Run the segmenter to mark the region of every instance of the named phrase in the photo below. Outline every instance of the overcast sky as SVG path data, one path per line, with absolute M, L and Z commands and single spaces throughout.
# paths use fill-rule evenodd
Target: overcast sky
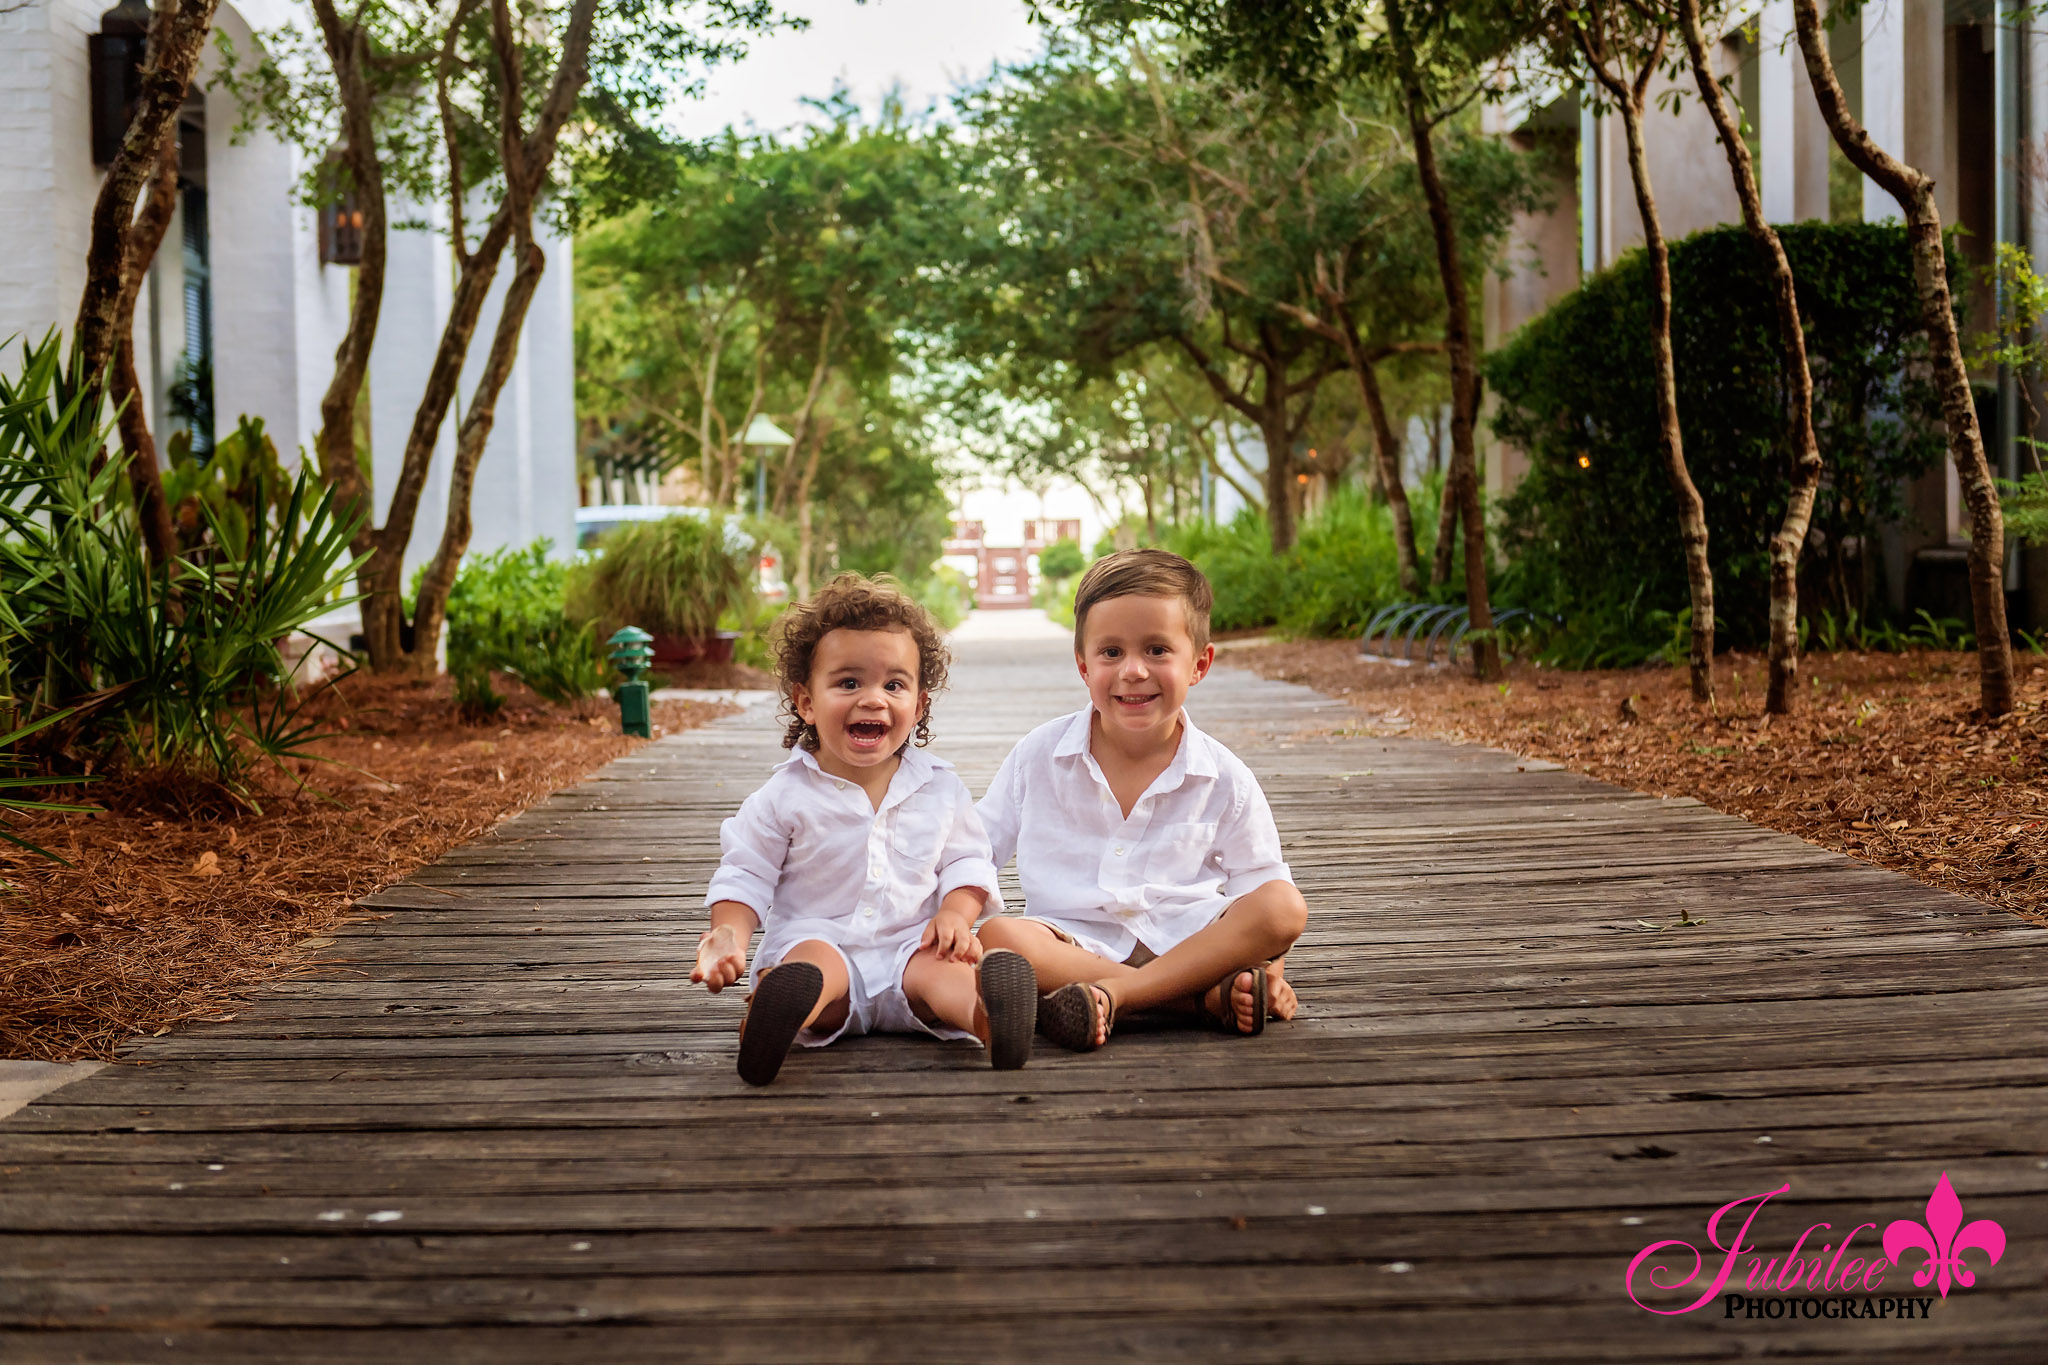
M 863 108 L 872 110 L 892 82 L 900 82 L 913 112 L 950 92 L 960 81 L 985 76 L 993 63 L 1027 57 L 1040 46 L 1040 35 L 1030 25 L 1023 0 L 783 0 L 781 11 L 811 20 L 807 30 L 753 39 L 746 59 L 713 70 L 703 98 L 671 105 L 670 122 L 677 132 L 695 138 L 709 137 L 727 126 L 784 129 L 811 116 L 800 99 L 829 95 L 836 79 L 850 87 Z

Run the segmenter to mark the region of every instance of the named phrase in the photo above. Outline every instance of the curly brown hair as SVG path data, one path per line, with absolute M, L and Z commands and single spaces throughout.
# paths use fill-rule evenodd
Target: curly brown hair
M 814 726 L 804 721 L 795 709 L 794 690 L 798 684 L 809 686 L 817 646 L 833 630 L 877 631 L 902 629 L 910 633 L 919 651 L 919 690 L 933 695 L 945 687 L 950 658 L 937 625 L 927 610 L 886 575 L 871 580 L 855 572 L 840 573 L 808 600 L 791 606 L 777 621 L 774 644 L 777 673 L 786 727 L 782 747 L 817 752 L 820 743 Z M 930 743 L 928 702 L 915 730 L 914 742 L 921 747 Z

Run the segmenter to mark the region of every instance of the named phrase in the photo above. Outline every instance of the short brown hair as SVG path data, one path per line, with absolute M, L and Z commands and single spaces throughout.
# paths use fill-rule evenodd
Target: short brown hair
M 1096 561 L 1086 570 L 1077 588 L 1074 605 L 1074 640 L 1077 653 L 1082 649 L 1085 620 L 1092 607 L 1104 601 L 1125 596 L 1151 596 L 1176 598 L 1184 604 L 1189 634 L 1198 653 L 1209 644 L 1210 618 L 1214 598 L 1210 583 L 1197 567 L 1182 556 L 1161 549 L 1136 549 L 1114 553 Z
M 791 606 L 776 622 L 774 645 L 777 675 L 787 727 L 782 742 L 785 748 L 801 747 L 814 754 L 820 746 L 816 730 L 796 712 L 794 686 L 809 684 L 817 645 L 829 632 L 842 629 L 859 631 L 906 630 L 919 648 L 919 690 L 934 694 L 945 687 L 949 657 L 939 629 L 929 612 L 885 575 L 874 580 L 849 572 L 837 575 L 808 600 Z M 930 743 L 929 706 L 916 724 L 915 743 L 921 747 Z

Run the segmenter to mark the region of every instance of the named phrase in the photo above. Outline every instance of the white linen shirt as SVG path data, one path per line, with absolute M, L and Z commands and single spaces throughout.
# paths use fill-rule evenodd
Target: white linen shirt
M 1027 915 L 1044 919 L 1101 944 L 1119 961 L 1140 943 L 1155 954 L 1166 952 L 1214 920 L 1234 900 L 1271 880 L 1291 880 L 1269 805 L 1254 775 L 1240 759 L 1181 714 L 1182 736 L 1176 755 L 1125 816 L 1090 748 L 1092 706 L 1036 728 L 1011 750 L 978 807 L 998 869 L 1015 854 Z
M 859 784 L 825 774 L 813 754 L 799 748 L 721 825 L 722 862 L 710 882 L 705 904 L 733 900 L 753 908 L 769 932 L 778 920 L 831 921 L 845 933 L 838 946 L 855 949 L 880 945 L 923 928 L 945 895 L 962 886 L 981 887 L 996 901 L 996 868 L 990 860 L 988 841 L 967 789 L 948 764 L 913 748 L 906 749 L 878 809 Z

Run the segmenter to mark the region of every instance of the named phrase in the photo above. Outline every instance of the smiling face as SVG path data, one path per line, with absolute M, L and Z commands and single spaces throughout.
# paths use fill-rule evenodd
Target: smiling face
M 1128 595 L 1097 601 L 1087 615 L 1077 662 L 1105 733 L 1137 741 L 1149 735 L 1162 739 L 1172 736 L 1188 690 L 1205 676 L 1215 656 L 1212 644 L 1196 649 L 1188 628 L 1186 605 L 1179 597 Z
M 816 728 L 819 740 L 818 763 L 828 774 L 858 780 L 866 770 L 893 760 L 912 735 L 928 704 L 928 694 L 919 687 L 919 649 L 914 636 L 906 629 L 872 630 L 836 629 L 824 634 L 814 650 L 810 680 L 793 688 L 792 700 L 799 717 Z

